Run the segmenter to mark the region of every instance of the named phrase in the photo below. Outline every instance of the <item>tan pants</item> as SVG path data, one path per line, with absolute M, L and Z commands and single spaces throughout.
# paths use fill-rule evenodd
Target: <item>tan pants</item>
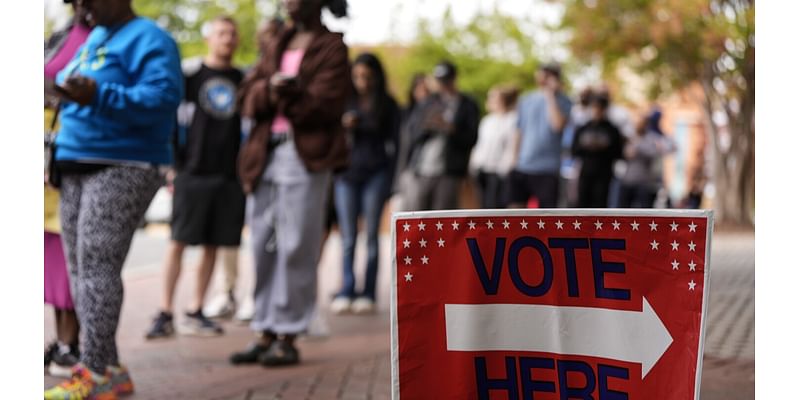
M 239 247 L 222 247 L 220 249 L 223 267 L 223 286 L 226 293 L 232 293 L 235 288 L 238 275 L 238 265 Z

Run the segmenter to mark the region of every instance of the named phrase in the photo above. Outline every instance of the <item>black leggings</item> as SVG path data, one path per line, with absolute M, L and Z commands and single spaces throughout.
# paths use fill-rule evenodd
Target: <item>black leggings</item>
M 579 177 L 578 192 L 578 207 L 583 208 L 606 208 L 608 205 L 609 189 L 612 176 L 610 174 L 606 175 L 582 175 Z
M 149 204 L 161 184 L 160 173 L 154 168 L 147 169 L 125 166 L 111 166 L 96 172 L 64 175 L 61 190 L 61 207 L 62 239 L 69 267 L 71 288 L 80 323 L 81 337 L 81 361 L 94 372 L 104 373 L 108 365 L 119 366 L 115 339 L 123 298 L 123 285 L 121 277 L 121 270 L 129 249 L 133 235 Z

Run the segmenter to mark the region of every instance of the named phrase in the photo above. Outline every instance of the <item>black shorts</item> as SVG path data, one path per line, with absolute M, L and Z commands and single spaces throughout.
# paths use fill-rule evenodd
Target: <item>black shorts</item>
M 239 246 L 244 222 L 245 208 L 245 196 L 238 181 L 224 176 L 204 176 L 185 173 L 179 173 L 174 180 L 174 187 L 171 226 L 173 240 L 190 245 Z
M 531 174 L 515 171 L 510 172 L 508 185 L 509 189 L 509 200 L 511 203 L 527 205 L 530 198 L 534 197 L 537 198 L 540 208 L 553 208 L 557 207 L 559 190 L 559 174 Z

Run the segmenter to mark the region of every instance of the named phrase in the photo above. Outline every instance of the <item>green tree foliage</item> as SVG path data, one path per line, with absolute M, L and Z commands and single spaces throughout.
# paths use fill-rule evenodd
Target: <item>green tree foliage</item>
M 442 19 L 434 22 L 425 20 L 419 21 L 417 38 L 401 55 L 393 54 L 390 48 L 382 47 L 375 49 L 384 61 L 392 86 L 396 93 L 402 93 L 403 101 L 411 78 L 417 72 L 429 73 L 438 61 L 448 59 L 457 66 L 459 72 L 458 83 L 461 90 L 472 95 L 483 105 L 489 88 L 497 84 L 511 84 L 523 89 L 531 88 L 534 83 L 533 75 L 538 63 L 533 53 L 534 43 L 530 36 L 523 32 L 521 22 L 511 16 L 504 15 L 495 10 L 490 13 L 482 13 L 475 16 L 467 25 L 461 26 L 455 23 L 448 8 Z
M 256 38 L 256 30 L 262 20 L 273 15 L 276 11 L 279 0 L 221 0 L 217 1 L 207 0 L 133 0 L 133 7 L 138 14 L 151 18 L 173 34 L 181 49 L 181 55 L 185 58 L 203 55 L 206 49 L 202 34 L 202 27 L 205 22 L 219 15 L 229 15 L 238 22 L 240 38 L 240 45 L 234 61 L 237 65 L 250 65 L 256 60 L 258 53 Z
M 572 32 L 570 46 L 574 56 L 584 60 L 600 60 L 607 74 L 621 65 L 632 67 L 649 80 L 652 97 L 682 89 L 693 83 L 701 83 L 704 95 L 700 101 L 707 115 L 707 127 L 714 146 L 714 176 L 717 193 L 715 197 L 717 217 L 724 222 L 740 225 L 752 225 L 755 193 L 754 185 L 755 27 L 755 10 L 752 0 L 567 0 L 563 28 Z M 728 132 L 720 131 L 710 117 L 721 110 L 728 118 Z

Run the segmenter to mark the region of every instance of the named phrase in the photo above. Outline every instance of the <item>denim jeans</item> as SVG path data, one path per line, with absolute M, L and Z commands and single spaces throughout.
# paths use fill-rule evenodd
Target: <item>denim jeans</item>
M 342 288 L 336 297 L 346 297 L 352 299 L 359 297 L 366 297 L 374 301 L 376 297 L 376 279 L 377 281 L 379 243 L 378 241 L 380 221 L 384 205 L 389 193 L 389 170 L 379 170 L 372 174 L 369 178 L 362 182 L 351 182 L 340 178 L 336 179 L 334 189 L 334 199 L 343 247 L 343 277 Z M 367 262 L 366 275 L 361 293 L 356 293 L 354 271 L 353 267 L 358 227 L 358 217 L 364 215 L 367 238 Z

